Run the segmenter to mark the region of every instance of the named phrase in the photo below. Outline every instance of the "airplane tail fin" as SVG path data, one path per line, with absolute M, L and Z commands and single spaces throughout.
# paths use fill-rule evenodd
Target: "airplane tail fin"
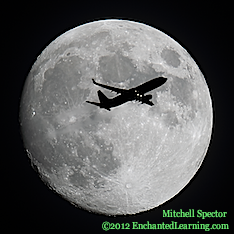
M 102 108 L 106 109 L 110 111 L 110 108 L 108 102 L 109 104 L 109 100 L 99 89 L 98 94 L 98 95 L 100 102 L 100 108 Z
M 98 92 L 98 96 L 100 101 L 100 103 L 99 103 L 88 101 L 85 102 L 101 107 L 99 108 L 103 108 L 106 109 L 110 111 L 110 108 L 108 103 L 109 99 L 99 90 Z
M 100 103 L 104 103 L 104 104 L 108 102 L 106 101 L 110 100 L 99 90 L 98 92 L 98 96 L 100 101 Z

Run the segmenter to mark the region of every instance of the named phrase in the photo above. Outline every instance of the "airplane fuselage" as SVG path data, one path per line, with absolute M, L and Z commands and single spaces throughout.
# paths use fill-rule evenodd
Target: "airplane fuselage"
M 139 101 L 141 100 L 140 95 L 141 94 L 137 95 L 138 94 L 134 92 L 132 93 L 124 93 L 117 96 L 113 98 L 107 100 L 106 105 L 110 107 L 111 109 L 111 107 L 115 107 L 123 104 L 129 101 L 139 100 Z

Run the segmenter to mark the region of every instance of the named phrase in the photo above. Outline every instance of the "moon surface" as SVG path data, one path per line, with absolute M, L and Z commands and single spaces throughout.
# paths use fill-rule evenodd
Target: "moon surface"
M 205 156 L 210 141 L 213 121 L 212 105 L 208 87 L 202 73 L 197 65 L 185 49 L 174 40 L 159 30 L 138 22 L 119 20 L 103 20 L 82 25 L 63 34 L 49 44 L 37 59 L 27 77 L 22 94 L 20 110 L 20 121 L 23 139 L 26 151 L 34 167 L 42 179 L 48 186 L 73 204 L 88 211 L 108 215 L 119 215 L 134 214 L 154 208 L 166 202 L 180 192 L 191 180 L 199 168 Z M 113 98 L 116 94 L 97 86 L 92 83 L 92 78 L 101 83 L 125 89 L 130 89 L 156 77 L 167 77 L 167 81 L 164 85 L 148 93 L 153 95 L 154 106 L 132 102 L 128 102 L 109 111 L 100 108 L 89 104 L 86 100 L 98 101 L 97 91 L 100 89 L 108 98 Z

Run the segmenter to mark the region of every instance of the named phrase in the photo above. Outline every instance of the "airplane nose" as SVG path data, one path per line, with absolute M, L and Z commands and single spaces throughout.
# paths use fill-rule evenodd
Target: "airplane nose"
M 160 76 L 157 80 L 162 86 L 167 80 L 167 78 L 161 77 Z
M 160 79 L 162 82 L 166 82 L 167 80 L 168 79 L 164 77 L 160 77 Z

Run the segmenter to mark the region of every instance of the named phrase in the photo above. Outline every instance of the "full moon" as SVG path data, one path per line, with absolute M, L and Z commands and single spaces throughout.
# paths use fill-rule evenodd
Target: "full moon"
M 189 182 L 198 170 L 206 154 L 212 133 L 213 117 L 212 104 L 208 87 L 204 77 L 198 66 L 186 50 L 173 39 L 157 29 L 138 22 L 121 20 L 102 20 L 85 24 L 70 30 L 60 36 L 47 46 L 35 62 L 30 71 L 24 85 L 21 99 L 19 116 L 23 140 L 26 152 L 38 174 L 46 184 L 64 198 L 76 206 L 91 212 L 107 215 L 120 215 L 135 214 L 155 208 L 169 200 L 181 191 Z M 101 90 L 108 98 L 114 98 L 116 94 L 93 84 L 92 78 L 103 84 L 124 89 L 130 89 L 159 76 L 167 78 L 167 82 L 158 88 L 146 93 L 152 95 L 153 106 L 133 101 L 125 103 L 109 111 L 90 104 L 85 101 L 89 100 L 99 102 L 97 91 Z

